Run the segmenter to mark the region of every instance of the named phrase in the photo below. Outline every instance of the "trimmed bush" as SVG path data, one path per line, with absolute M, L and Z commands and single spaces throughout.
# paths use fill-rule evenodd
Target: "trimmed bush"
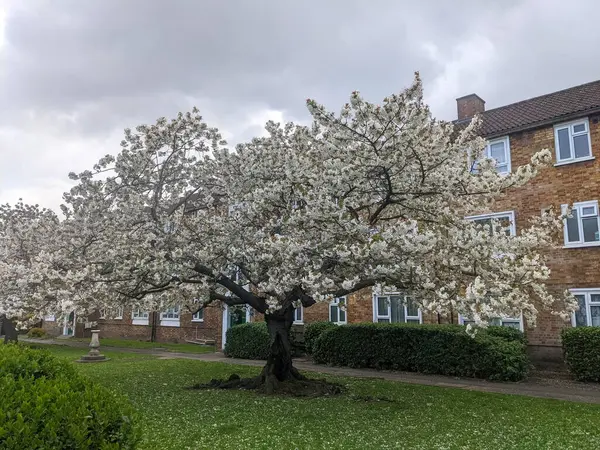
M 234 326 L 227 330 L 224 352 L 226 356 L 235 358 L 252 359 L 267 359 L 269 352 L 269 348 L 270 340 L 266 324 L 267 323 L 261 322 L 255 323 L 247 323 Z
M 314 352 L 314 346 L 316 341 L 321 334 L 326 331 L 333 328 L 339 326 L 331 322 L 324 321 L 322 322 L 316 322 L 305 325 L 304 332 L 304 344 L 306 353 L 311 354 Z
M 578 327 L 563 329 L 561 333 L 563 350 L 565 361 L 571 373 L 580 381 L 600 381 L 600 327 Z
M 46 337 L 46 333 L 44 329 L 42 328 L 33 328 L 28 331 L 27 336 L 31 338 L 42 338 Z
M 518 329 L 510 327 L 494 326 L 490 326 L 484 329 L 478 331 L 481 333 L 490 336 L 498 337 L 510 341 L 515 341 L 520 342 L 526 345 L 527 343 L 526 338 L 523 332 Z
M 322 333 L 315 343 L 313 358 L 317 363 L 351 367 L 396 370 L 445 375 L 516 381 L 526 377 L 529 364 L 526 353 L 526 346 L 522 340 L 506 338 L 517 336 L 511 333 L 500 336 L 490 335 L 489 331 L 481 332 L 474 337 L 467 335 L 464 327 L 453 325 L 370 324 L 337 326 Z
M 134 413 L 130 405 L 121 397 L 79 375 L 68 362 L 56 359 L 46 351 L 30 349 L 22 345 L 0 345 L 0 424 L 0 449 L 134 449 L 139 441 L 139 434 L 133 422 Z

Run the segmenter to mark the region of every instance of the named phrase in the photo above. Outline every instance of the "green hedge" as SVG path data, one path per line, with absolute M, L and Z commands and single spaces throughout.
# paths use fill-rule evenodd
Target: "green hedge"
M 464 327 L 453 325 L 362 324 L 339 326 L 326 331 L 315 342 L 313 358 L 317 363 L 351 367 L 399 370 L 435 374 L 481 378 L 493 380 L 506 380 L 517 381 L 526 377 L 529 365 L 524 341 L 518 334 L 498 332 L 503 336 L 493 335 L 495 331 L 481 331 L 474 337 L 467 335 Z
M 46 331 L 42 328 L 37 327 L 39 328 L 32 328 L 28 331 L 27 336 L 31 338 L 42 338 L 46 337 Z
M 330 329 L 337 327 L 337 325 L 331 322 L 323 321 L 325 322 L 316 322 L 305 325 L 304 332 L 304 342 L 305 350 L 308 354 L 312 354 L 314 351 L 314 346 L 319 336 L 324 332 Z
M 134 413 L 130 405 L 121 397 L 79 375 L 69 363 L 55 358 L 45 351 L 33 350 L 23 346 L 11 344 L 0 346 L 0 448 L 8 450 L 25 449 L 135 449 L 139 440 L 139 433 L 133 422 Z
M 569 328 L 563 329 L 561 333 L 563 350 L 565 361 L 569 369 L 576 379 L 583 381 L 600 381 L 600 327 L 579 327 L 577 328 Z
M 224 352 L 226 356 L 235 358 L 252 359 L 267 359 L 269 352 L 269 346 L 270 340 L 267 328 L 266 323 L 262 322 L 247 323 L 234 326 L 227 330 Z

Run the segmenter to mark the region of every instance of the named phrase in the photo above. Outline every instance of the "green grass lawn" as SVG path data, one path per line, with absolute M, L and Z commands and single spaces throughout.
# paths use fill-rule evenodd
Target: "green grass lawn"
M 100 338 L 101 348 L 108 347 L 142 349 L 162 349 L 173 352 L 192 353 L 211 353 L 215 351 L 214 346 L 208 346 L 186 343 L 174 343 L 152 342 L 129 339 Z M 72 338 L 69 340 L 73 341 L 89 343 L 90 339 L 88 338 Z
M 77 368 L 98 382 L 128 396 L 139 412 L 144 435 L 142 449 L 473 449 L 600 449 L 600 405 L 594 405 L 399 383 L 376 379 L 328 378 L 347 385 L 348 393 L 344 397 L 308 399 L 266 397 L 251 392 L 229 391 L 196 391 L 183 389 L 195 383 L 228 376 L 233 372 L 246 376 L 258 374 L 259 368 L 189 360 L 160 360 L 148 355 L 105 351 L 114 360 L 98 364 L 77 364 Z M 58 356 L 73 359 L 81 355 L 80 349 L 54 347 L 52 351 Z M 364 400 L 369 396 L 385 400 Z

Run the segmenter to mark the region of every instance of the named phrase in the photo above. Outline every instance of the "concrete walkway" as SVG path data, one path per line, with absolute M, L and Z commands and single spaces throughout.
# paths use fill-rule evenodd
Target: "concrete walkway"
M 306 371 L 333 375 L 387 380 L 415 384 L 463 389 L 468 390 L 495 393 L 521 395 L 535 397 L 580 402 L 600 404 L 600 384 L 584 383 L 563 379 L 533 378 L 520 382 L 492 382 L 478 379 L 453 377 L 436 375 L 427 375 L 409 372 L 387 371 L 380 371 L 372 369 L 357 369 L 317 365 L 307 358 L 295 358 L 294 363 L 295 367 L 301 371 Z M 135 349 L 104 346 L 105 351 L 114 351 L 149 354 L 154 355 L 161 359 L 190 359 L 211 362 L 218 362 L 236 365 L 243 365 L 261 367 L 265 361 L 227 358 L 223 353 L 205 353 L 201 354 L 172 352 L 158 349 Z M 24 342 L 63 345 L 85 348 L 87 343 L 65 340 L 20 339 Z

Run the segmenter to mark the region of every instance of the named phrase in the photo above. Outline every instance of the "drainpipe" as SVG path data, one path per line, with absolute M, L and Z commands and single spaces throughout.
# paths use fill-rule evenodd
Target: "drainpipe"
M 151 342 L 156 342 L 157 327 L 158 313 L 157 311 L 152 311 L 151 314 L 151 339 L 150 337 Z

